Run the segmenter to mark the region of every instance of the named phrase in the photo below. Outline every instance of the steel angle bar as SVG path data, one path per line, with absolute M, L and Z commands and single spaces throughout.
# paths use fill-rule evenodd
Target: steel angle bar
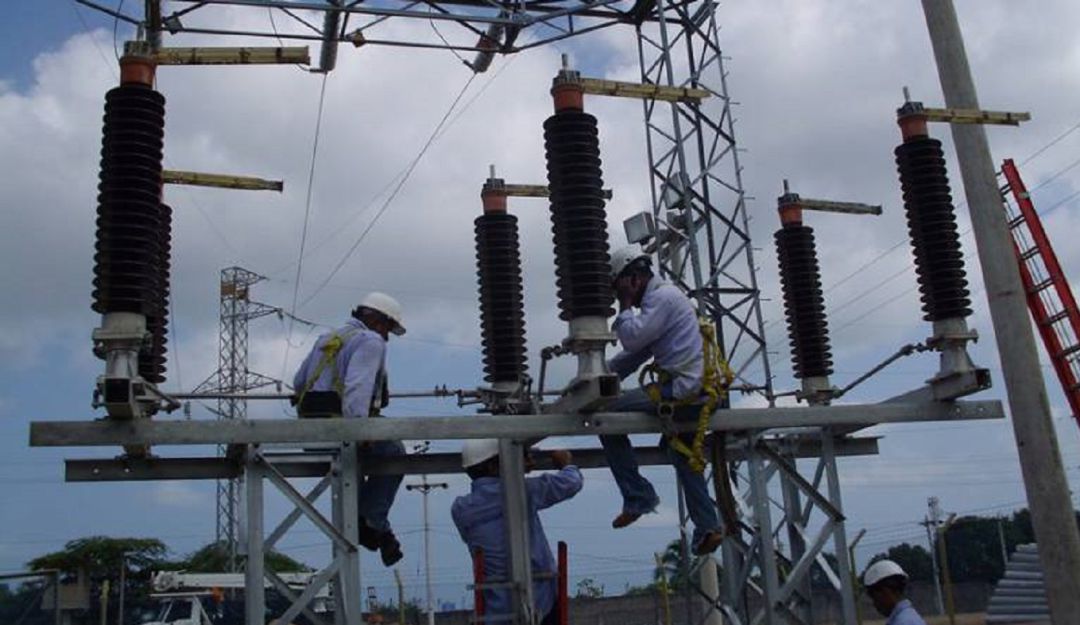
M 810 499 L 834 521 L 841 520 L 845 518 L 841 511 L 834 507 L 829 500 L 818 492 L 814 485 L 809 482 L 798 472 L 797 468 L 793 466 L 784 458 L 768 446 L 760 443 L 756 447 L 772 460 L 773 465 L 780 470 Z
M 298 508 L 294 508 L 278 525 L 265 541 L 265 549 L 271 549 L 281 539 L 303 514 L 303 511 Z M 329 487 L 331 483 L 331 476 L 325 476 L 314 487 L 305 498 L 312 506 L 318 499 Z
M 30 446 L 102 446 L 144 444 L 157 445 L 168 444 L 189 445 L 399 440 L 407 439 L 452 440 L 487 437 L 522 439 L 555 436 L 590 436 L 604 434 L 658 433 L 662 426 L 653 414 L 644 413 L 620 413 L 519 415 L 510 420 L 497 415 L 304 420 L 268 419 L 176 421 L 138 420 L 59 421 L 33 422 L 30 428 Z M 766 431 L 771 428 L 820 425 L 861 428 L 884 423 L 1004 418 L 1001 401 L 985 401 L 931 402 L 920 404 L 889 403 L 857 405 L 720 409 L 712 415 L 709 425 L 711 431 Z M 676 421 L 675 430 L 683 432 L 694 431 L 696 422 Z
M 220 457 L 195 457 L 187 458 L 71 459 L 65 461 L 65 480 L 71 482 L 226 479 L 240 476 L 240 467 L 236 461 Z M 389 475 L 454 474 L 461 472 L 460 457 L 456 452 L 369 459 L 364 467 L 367 475 Z M 264 457 L 274 464 L 279 473 L 288 478 L 325 478 L 332 464 L 326 454 L 290 454 L 286 456 L 264 453 Z M 837 444 L 836 453 L 841 456 L 876 455 L 878 451 L 878 437 L 842 438 Z M 602 449 L 574 449 L 575 463 L 582 469 L 604 468 L 608 465 Z M 670 464 L 670 459 L 665 451 L 658 447 L 636 448 L 639 465 L 646 466 Z M 792 447 L 794 455 L 801 458 L 813 458 L 820 454 L 820 446 L 804 440 Z M 731 440 L 727 453 L 729 460 L 745 459 L 745 447 Z M 544 470 L 554 468 L 549 458 L 537 458 L 537 469 Z
M 822 480 L 825 473 L 825 464 L 820 458 L 815 469 L 814 477 L 811 483 L 812 486 L 815 491 L 820 491 Z M 803 511 L 803 517 L 809 519 L 814 503 L 812 500 L 808 500 Z
M 315 576 L 304 590 L 281 616 L 275 620 L 279 623 L 292 623 L 293 619 L 303 611 L 307 613 L 307 606 L 312 600 L 320 589 L 327 584 L 332 576 L 336 574 L 343 564 L 344 557 L 339 557 L 333 559 L 329 565 Z M 267 571 L 268 577 L 273 574 Z
M 789 572 L 783 585 L 780 589 L 777 601 L 786 602 L 804 576 L 809 574 L 811 565 L 815 562 L 817 554 L 821 553 L 832 534 L 834 521 L 827 521 L 818 532 L 813 542 L 807 546 L 806 551 Z
M 265 575 L 272 585 L 284 598 L 290 602 L 290 607 L 297 603 L 299 597 L 285 581 L 272 570 L 266 569 Z M 315 625 L 329 625 L 324 619 L 319 616 L 305 604 L 304 604 L 301 610 Z M 309 585 L 314 579 L 309 581 Z
M 348 551 L 355 551 L 356 547 L 346 539 L 333 523 L 329 521 L 273 467 L 260 459 L 255 460 L 264 468 L 266 478 L 271 482 L 314 524 L 329 538 Z

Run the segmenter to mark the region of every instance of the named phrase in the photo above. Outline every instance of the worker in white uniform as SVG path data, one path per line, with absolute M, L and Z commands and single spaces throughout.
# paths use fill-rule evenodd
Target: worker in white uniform
M 404 335 L 401 305 L 393 298 L 382 293 L 374 292 L 367 295 L 355 309 L 344 326 L 319 337 L 295 375 L 293 384 L 298 414 L 301 418 L 366 418 L 379 416 L 379 410 L 388 403 L 385 367 L 387 343 L 391 334 Z M 402 480 L 402 475 L 362 475 L 358 480 L 358 506 L 361 545 L 372 551 L 378 550 L 384 565 L 391 566 L 402 558 L 401 548 L 389 524 L 388 515 Z M 360 445 L 361 465 L 366 458 L 405 455 L 404 447 L 400 441 L 376 441 Z
M 875 608 L 881 615 L 887 618 L 885 625 L 927 625 L 915 609 L 910 600 L 906 598 L 905 594 L 908 577 L 904 570 L 892 560 L 880 560 L 870 565 L 863 575 L 863 583 L 868 595 L 872 600 Z
M 623 350 L 608 361 L 609 370 L 625 380 L 649 360 L 654 360 L 670 379 L 659 389 L 664 400 L 696 399 L 701 395 L 704 370 L 703 342 L 695 310 L 689 298 L 679 289 L 654 275 L 651 268 L 651 258 L 635 245 L 615 251 L 611 260 L 613 285 L 619 302 L 619 312 L 611 326 Z M 651 483 L 641 475 L 630 439 L 625 435 L 606 435 L 600 437 L 609 466 L 623 497 L 623 510 L 612 522 L 614 528 L 626 527 L 645 514 L 654 511 L 660 501 Z M 709 494 L 703 474 L 692 469 L 686 456 L 671 449 L 665 436 L 659 444 L 666 448 L 684 490 L 688 510 L 694 523 L 693 550 L 700 555 L 713 552 L 722 542 L 723 537 L 715 506 Z M 656 412 L 657 408 L 643 388 L 623 392 L 606 409 L 613 412 Z

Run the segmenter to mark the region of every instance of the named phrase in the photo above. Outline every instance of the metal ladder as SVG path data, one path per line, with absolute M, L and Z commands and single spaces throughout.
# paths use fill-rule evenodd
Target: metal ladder
M 1002 190 L 1010 231 L 1029 308 L 1075 419 L 1080 423 L 1080 313 L 1071 289 L 1028 192 L 1012 159 L 1006 159 L 1003 164 L 1001 172 L 1005 180 Z

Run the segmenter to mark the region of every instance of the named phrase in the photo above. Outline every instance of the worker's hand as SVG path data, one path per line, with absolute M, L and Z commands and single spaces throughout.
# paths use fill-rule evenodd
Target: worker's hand
M 566 450 L 555 450 L 550 453 L 552 461 L 556 468 L 561 469 L 571 464 L 572 464 L 572 455 L 570 451 Z

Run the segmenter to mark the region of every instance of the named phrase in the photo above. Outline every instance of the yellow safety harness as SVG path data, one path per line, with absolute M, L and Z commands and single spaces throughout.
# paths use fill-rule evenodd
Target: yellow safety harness
M 336 360 L 338 355 L 348 339 L 352 337 L 359 330 L 352 330 L 343 334 L 333 333 L 319 349 L 322 355 L 313 372 L 306 382 L 297 399 L 297 405 L 301 405 L 305 396 L 320 378 L 327 367 L 331 367 L 333 389 L 344 402 L 344 384 Z
M 672 428 L 667 428 L 666 434 L 671 448 L 687 457 L 690 468 L 699 473 L 703 472 L 706 463 L 704 445 L 711 415 L 718 405 L 726 396 L 735 374 L 725 359 L 718 345 L 715 325 L 707 318 L 697 317 L 703 344 L 703 368 L 702 389 L 705 399 L 699 414 L 696 431 L 691 445 L 687 446 Z M 675 400 L 667 400 L 662 397 L 662 386 L 672 380 L 672 375 L 654 362 L 644 368 L 639 375 L 639 384 L 656 406 L 660 415 L 672 415 L 675 408 L 696 403 L 700 398 L 696 396 Z

